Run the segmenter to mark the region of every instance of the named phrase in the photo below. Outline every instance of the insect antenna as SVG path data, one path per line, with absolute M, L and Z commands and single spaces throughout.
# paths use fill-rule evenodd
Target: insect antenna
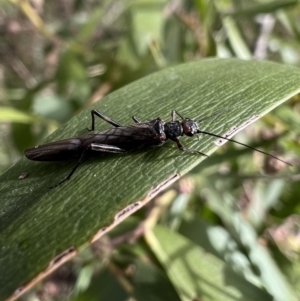
M 248 145 L 240 142 L 233 139 L 227 138 L 219 135 L 204 131 L 200 130 L 198 130 L 197 133 L 212 136 L 217 138 L 224 139 L 228 141 L 233 142 L 248 148 L 250 149 L 258 152 L 273 158 L 277 160 L 282 162 L 287 165 L 291 166 L 293 165 L 271 154 L 255 148 Z

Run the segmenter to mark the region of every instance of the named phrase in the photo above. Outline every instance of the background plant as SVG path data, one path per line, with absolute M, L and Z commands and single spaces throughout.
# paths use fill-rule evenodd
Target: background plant
M 31 2 L 21 1 L 1 2 L 1 43 L 0 118 L 1 122 L 0 149 L 0 168 L 2 172 L 19 159 L 24 149 L 37 143 L 82 109 L 100 100 L 107 94 L 137 79 L 166 67 L 213 56 L 227 57 L 267 59 L 297 66 L 299 62 L 299 1 L 152 1 L 35 1 Z M 228 144 L 211 162 L 205 162 L 143 210 L 129 219 L 104 240 L 83 253 L 45 281 L 37 291 L 49 298 L 64 298 L 88 300 L 100 294 L 110 294 L 101 298 L 125 299 L 133 295 L 138 300 L 143 300 L 157 292 L 157 299 L 178 298 L 178 288 L 167 267 L 157 263 L 158 254 L 154 249 L 155 243 L 151 237 L 137 238 L 142 221 L 156 222 L 164 228 L 157 228 L 158 235 L 165 236 L 165 228 L 173 229 L 178 235 L 175 239 L 180 244 L 182 236 L 213 254 L 212 263 L 218 257 L 222 265 L 226 262 L 246 277 L 249 282 L 258 287 L 263 285 L 269 293 L 275 295 L 272 277 L 279 275 L 286 277 L 294 297 L 298 292 L 298 206 L 299 192 L 296 175 L 287 180 L 276 173 L 283 168 L 275 163 L 249 152 L 244 156 L 236 156 L 245 151 Z M 298 137 L 295 130 L 299 124 L 298 101 L 297 96 L 285 105 L 277 109 L 236 138 L 248 143 L 255 139 L 258 147 L 262 139 L 276 137 L 275 142 L 266 149 L 272 152 L 272 147 L 291 158 L 299 153 Z M 263 255 L 262 245 L 267 245 L 272 255 L 264 257 L 270 274 L 257 277 L 255 254 Z M 161 289 L 147 291 L 149 278 L 143 279 L 143 275 L 151 275 Z M 238 233 L 234 226 L 240 216 L 244 216 L 243 231 Z M 248 248 L 241 241 L 241 237 L 256 237 Z M 273 173 L 271 177 L 260 176 L 262 172 Z M 98 288 L 103 287 L 114 287 L 110 291 Z M 161 292 L 167 292 L 168 296 L 160 296 Z M 204 164 L 211 166 L 204 170 Z

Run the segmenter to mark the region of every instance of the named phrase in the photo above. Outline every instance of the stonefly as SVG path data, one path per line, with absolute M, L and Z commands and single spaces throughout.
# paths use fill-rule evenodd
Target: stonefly
M 203 134 L 227 140 L 241 145 L 276 159 L 288 165 L 290 164 L 270 154 L 232 139 L 208 132 L 200 130 L 198 123 L 219 114 L 214 114 L 196 121 L 188 118 L 185 118 L 175 110 L 171 110 L 171 122 L 165 122 L 159 117 L 151 121 L 141 122 L 134 115 L 132 118 L 135 124 L 124 126 L 104 115 L 100 112 L 96 110 L 91 110 L 92 124 L 89 131 L 95 131 L 95 115 L 113 126 L 113 128 L 96 133 L 89 133 L 78 137 L 61 140 L 41 145 L 25 150 L 25 156 L 29 159 L 35 161 L 60 161 L 73 159 L 77 158 L 77 163 L 66 177 L 57 184 L 51 188 L 56 187 L 69 180 L 76 170 L 82 161 L 85 155 L 89 152 L 125 153 L 139 149 L 146 149 L 155 146 L 161 146 L 165 141 L 170 140 L 175 142 L 179 150 L 192 153 L 196 153 L 207 157 L 207 155 L 197 150 L 186 148 L 182 145 L 178 138 L 185 135 L 191 137 L 199 134 Z M 177 115 L 181 120 L 175 120 Z

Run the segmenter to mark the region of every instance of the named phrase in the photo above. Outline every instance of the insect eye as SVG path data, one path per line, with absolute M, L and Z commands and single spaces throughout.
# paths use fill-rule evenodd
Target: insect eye
M 188 119 L 185 119 L 182 123 L 183 134 L 189 136 L 193 136 L 192 128 L 190 123 Z

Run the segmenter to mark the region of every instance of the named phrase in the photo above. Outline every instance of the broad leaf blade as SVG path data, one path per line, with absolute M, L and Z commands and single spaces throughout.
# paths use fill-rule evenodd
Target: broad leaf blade
M 173 143 L 166 143 L 163 147 L 124 155 L 113 155 L 101 154 L 87 159 L 80 167 L 68 183 L 52 190 L 47 189 L 63 178 L 73 166 L 75 162 L 59 163 L 45 163 L 33 162 L 23 159 L 0 178 L 1 211 L 0 236 L 0 296 L 4 298 L 10 295 L 18 287 L 27 283 L 41 271 L 48 272 L 89 243 L 100 229 L 120 222 L 124 217 L 142 206 L 166 186 L 201 162 L 204 158 L 200 156 L 180 153 Z M 261 116 L 300 91 L 300 69 L 266 62 L 214 59 L 187 64 L 167 69 L 144 78 L 125 87 L 109 95 L 94 107 L 122 124 L 131 124 L 130 116 L 135 115 L 141 120 L 150 120 L 159 117 L 169 121 L 171 109 L 175 109 L 185 116 L 199 119 L 220 110 L 232 108 L 221 115 L 201 123 L 203 129 L 218 134 L 223 134 L 234 126 L 239 126 L 255 115 Z M 48 138 L 48 142 L 79 135 L 90 123 L 90 108 L 79 114 Z M 213 137 L 201 137 L 200 143 L 197 139 L 181 138 L 182 144 L 210 155 L 216 148 Z M 100 131 L 111 127 L 99 119 L 96 127 Z M 18 180 L 18 175 L 27 171 L 28 177 L 23 180 Z M 117 216 L 118 212 L 133 202 L 135 204 Z M 66 257 L 62 256 L 48 263 L 67 249 Z M 99 231 L 97 238 L 105 232 Z
M 216 257 L 208 253 L 200 247 L 181 235 L 166 228 L 161 226 L 156 226 L 153 232 L 147 232 L 146 237 L 147 241 L 160 262 L 165 269 L 168 276 L 180 296 L 181 300 L 186 301 L 196 299 L 205 301 L 216 300 L 232 301 L 235 300 L 273 300 L 272 296 L 263 290 L 246 281 L 243 276 L 235 272 L 225 263 Z

